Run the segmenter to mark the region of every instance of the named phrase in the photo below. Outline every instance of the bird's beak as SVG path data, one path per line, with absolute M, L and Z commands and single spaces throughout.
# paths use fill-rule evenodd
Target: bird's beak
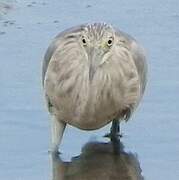
M 100 63 L 102 57 L 102 53 L 99 48 L 91 48 L 89 55 L 89 64 L 90 62 L 89 67 L 89 79 L 91 82 L 97 69 Z

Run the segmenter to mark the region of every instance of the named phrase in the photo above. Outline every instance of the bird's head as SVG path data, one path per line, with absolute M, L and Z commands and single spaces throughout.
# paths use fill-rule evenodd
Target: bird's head
M 79 42 L 83 52 L 89 64 L 89 76 L 90 80 L 92 80 L 95 73 L 98 68 L 103 65 L 110 56 L 112 53 L 113 48 L 115 41 L 115 34 L 114 30 L 111 26 L 104 23 L 95 23 L 93 24 L 87 25 L 82 29 L 84 29 L 81 34 L 79 38 Z

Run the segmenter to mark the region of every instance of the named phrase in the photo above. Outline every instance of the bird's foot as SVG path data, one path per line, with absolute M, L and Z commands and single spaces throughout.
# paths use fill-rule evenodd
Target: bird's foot
M 111 141 L 113 149 L 114 154 L 120 154 L 120 138 L 123 136 L 121 134 L 117 133 L 118 134 L 114 133 L 116 134 L 112 133 L 109 133 L 107 134 L 103 137 L 109 138 Z
M 104 135 L 105 138 L 109 138 L 112 142 L 115 141 L 119 141 L 121 137 L 122 139 L 123 135 L 119 133 L 113 133 L 111 132 Z
M 57 146 L 52 146 L 48 151 L 49 154 L 56 155 L 60 155 L 61 153 L 61 151 L 60 153 Z

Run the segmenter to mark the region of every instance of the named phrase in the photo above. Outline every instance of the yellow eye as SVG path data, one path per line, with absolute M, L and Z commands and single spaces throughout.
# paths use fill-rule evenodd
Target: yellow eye
M 85 37 L 82 37 L 82 41 L 83 45 L 87 45 L 87 41 L 86 41 Z
M 109 38 L 107 42 L 107 44 L 109 47 L 112 46 L 113 42 L 113 38 Z

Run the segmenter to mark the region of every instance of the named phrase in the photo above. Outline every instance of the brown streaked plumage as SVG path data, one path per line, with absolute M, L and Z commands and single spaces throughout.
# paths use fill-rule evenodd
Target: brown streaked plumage
M 110 25 L 103 23 L 95 23 L 93 24 L 85 24 L 67 30 L 59 34 L 50 45 L 46 53 L 43 63 L 42 77 L 44 90 L 49 110 L 53 116 L 52 125 L 52 151 L 57 151 L 61 140 L 66 123 L 82 129 L 88 130 L 97 129 L 104 126 L 113 120 L 118 121 L 124 119 L 128 120 L 140 101 L 143 95 L 146 83 L 146 79 L 147 67 L 143 50 L 133 38 L 126 34 L 114 28 Z M 115 130 L 112 127 L 112 134 L 116 134 Z

